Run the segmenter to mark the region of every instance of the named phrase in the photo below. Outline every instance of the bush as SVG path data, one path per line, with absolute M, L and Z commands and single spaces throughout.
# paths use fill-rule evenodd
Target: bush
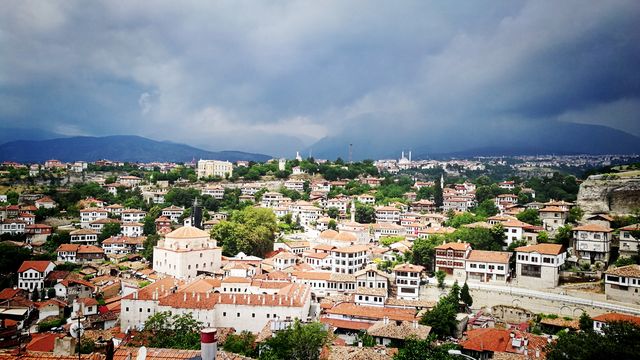
M 64 323 L 63 319 L 59 318 L 51 320 L 41 322 L 37 324 L 38 332 L 45 332 L 50 330 L 53 328 L 58 327 L 63 325 Z

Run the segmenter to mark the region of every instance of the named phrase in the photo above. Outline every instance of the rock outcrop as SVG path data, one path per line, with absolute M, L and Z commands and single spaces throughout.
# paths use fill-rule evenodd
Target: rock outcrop
M 610 213 L 614 215 L 623 215 L 630 214 L 635 210 L 640 209 L 640 175 L 633 175 L 623 173 L 619 174 L 592 175 L 580 185 L 580 187 L 577 198 L 577 205 L 588 214 L 599 213 Z

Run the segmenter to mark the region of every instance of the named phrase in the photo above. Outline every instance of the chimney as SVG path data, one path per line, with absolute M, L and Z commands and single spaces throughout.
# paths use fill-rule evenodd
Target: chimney
M 417 320 L 413 320 L 413 328 L 416 329 L 418 328 L 418 324 Z
M 197 295 L 197 302 L 200 302 L 201 297 L 199 292 Z
M 185 293 L 187 292 L 183 293 L 183 301 L 186 302 L 187 298 L 187 293 Z
M 203 328 L 201 331 L 201 356 L 202 360 L 215 360 L 217 355 L 217 330 L 214 328 Z
M 383 322 L 386 326 L 389 322 L 389 318 L 386 316 L 384 316 L 383 318 Z

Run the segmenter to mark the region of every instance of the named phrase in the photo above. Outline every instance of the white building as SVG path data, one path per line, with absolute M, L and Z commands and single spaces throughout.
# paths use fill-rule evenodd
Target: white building
M 197 164 L 197 171 L 198 179 L 210 177 L 218 177 L 222 178 L 231 177 L 233 172 L 233 167 L 232 163 L 228 161 L 210 160 L 199 160 Z
M 345 247 L 332 249 L 331 251 L 332 259 L 332 271 L 336 273 L 349 274 L 353 274 L 362 269 L 367 265 L 369 256 L 369 247 L 365 245 L 354 245 Z
M 639 239 L 634 238 L 631 232 L 634 231 L 640 231 L 640 224 L 634 224 L 619 229 L 619 250 L 621 256 L 633 256 L 638 254 L 638 244 L 640 241 Z
M 291 179 L 286 181 L 285 180 L 284 186 L 286 189 L 301 192 L 305 191 L 304 190 L 304 181 L 300 180 Z
M 597 261 L 607 263 L 609 259 L 613 229 L 595 224 L 587 224 L 573 228 L 574 240 L 574 250 L 580 261 L 592 264 Z
M 90 228 L 90 223 L 100 219 L 104 219 L 108 218 L 108 211 L 104 209 L 94 208 L 88 208 L 80 210 L 80 217 L 81 227 L 87 229 L 85 228 Z
M 215 185 L 217 186 L 209 186 L 205 187 L 202 191 L 202 195 L 207 195 L 211 196 L 215 199 L 216 199 L 220 200 L 224 198 L 224 195 L 225 191 L 223 187 L 219 186 Z
M 184 226 L 166 235 L 164 240 L 160 240 L 154 248 L 153 262 L 153 269 L 158 272 L 180 279 L 190 279 L 196 277 L 199 272 L 205 272 L 212 273 L 220 269 L 221 265 L 221 248 L 217 247 L 215 241 L 211 239 L 209 233 L 194 227 Z
M 179 223 L 179 219 L 180 217 L 183 213 L 184 212 L 184 208 L 172 205 L 163 209 L 162 210 L 162 216 L 169 218 L 172 222 L 177 223 Z
M 629 265 L 607 270 L 605 273 L 605 292 L 607 299 L 634 304 L 640 304 L 640 265 L 634 264 L 633 265 Z
M 394 207 L 388 206 L 383 206 L 375 208 L 376 223 L 396 223 L 396 224 L 400 222 L 400 210 Z
M 509 264 L 512 254 L 511 252 L 472 250 L 469 254 L 466 263 L 467 281 L 495 283 L 505 284 L 507 282 L 510 273 Z
M 50 261 L 24 261 L 18 270 L 18 288 L 31 292 L 35 290 L 43 289 L 44 285 L 44 280 L 49 273 L 55 268 L 55 264 Z
M 566 257 L 566 253 L 561 244 L 551 244 L 545 243 L 541 244 L 519 247 L 515 249 L 516 255 L 516 274 L 518 286 L 536 289 L 549 288 L 557 287 L 559 283 L 559 277 L 560 267 L 564 264 Z
M 136 222 L 126 222 L 121 225 L 121 234 L 127 237 L 138 237 L 143 235 L 143 229 L 144 225 L 142 223 Z
M 70 241 L 72 244 L 93 245 L 98 245 L 98 233 L 91 229 L 79 229 L 71 232 L 70 235 Z
M 122 222 L 126 223 L 129 222 L 143 222 L 146 215 L 146 212 L 141 210 L 135 209 L 126 209 L 121 212 L 121 218 Z
M 420 284 L 421 276 L 420 275 L 424 269 L 424 267 L 418 265 L 408 264 L 404 263 L 396 266 L 393 270 L 396 278 L 397 298 L 402 299 L 418 299 L 419 297 Z
M 25 234 L 26 224 L 23 220 L 12 218 L 14 219 L 4 219 L 1 224 L 0 229 L 0 234 L 10 234 L 14 235 L 19 234 Z
M 113 236 L 109 238 L 104 240 L 101 245 L 104 250 L 105 254 L 110 255 L 128 254 L 133 253 L 137 253 L 141 252 L 144 248 L 144 242 L 146 238 L 142 236 L 135 237 L 119 236 Z

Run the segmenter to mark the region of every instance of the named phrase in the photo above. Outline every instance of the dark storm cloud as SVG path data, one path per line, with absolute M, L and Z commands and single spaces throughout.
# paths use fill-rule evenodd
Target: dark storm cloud
M 229 148 L 276 153 L 299 149 L 324 136 L 359 131 L 384 139 L 388 130 L 398 134 L 398 141 L 412 137 L 418 142 L 420 129 L 438 135 L 432 146 L 448 141 L 453 133 L 460 139 L 478 136 L 478 130 L 489 131 L 553 120 L 603 124 L 640 134 L 638 126 L 640 79 L 636 68 L 640 54 L 640 35 L 636 28 L 640 7 L 636 1 L 583 2 L 515 1 L 504 3 L 404 1 L 254 2 L 233 1 L 203 2 L 146 2 L 108 1 L 99 3 L 9 1 L 0 6 L 0 120 L 3 125 L 36 126 L 71 134 L 137 134 L 220 149 Z M 602 113 L 616 114 L 615 120 Z

